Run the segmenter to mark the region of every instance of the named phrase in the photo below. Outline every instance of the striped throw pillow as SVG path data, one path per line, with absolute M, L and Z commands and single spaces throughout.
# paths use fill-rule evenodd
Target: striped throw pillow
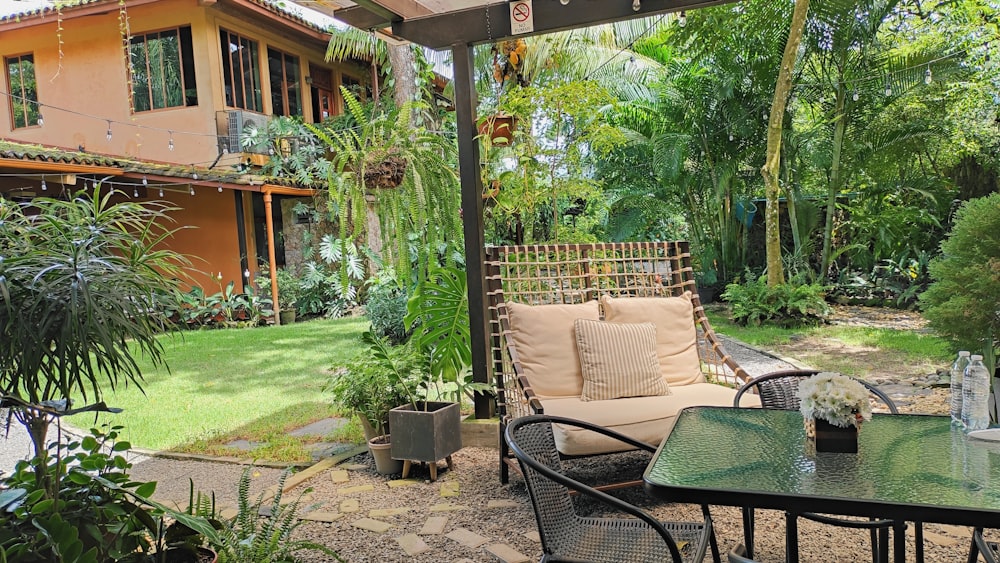
M 661 372 L 657 354 L 655 325 L 651 323 L 611 323 L 577 318 L 575 322 L 575 333 L 583 376 L 583 388 L 580 400 L 587 401 L 670 394 L 669 388 Z

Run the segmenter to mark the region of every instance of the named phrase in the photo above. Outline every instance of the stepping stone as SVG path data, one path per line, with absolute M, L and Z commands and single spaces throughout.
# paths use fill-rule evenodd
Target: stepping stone
M 446 503 L 438 504 L 432 505 L 429 509 L 430 512 L 441 512 L 460 511 L 467 510 L 470 508 L 468 506 Z
M 349 474 L 347 470 L 340 469 L 331 471 L 330 475 L 333 483 L 345 483 L 349 481 Z
M 470 530 L 463 528 L 457 528 L 445 535 L 447 537 L 464 546 L 475 549 L 485 544 L 490 540 Z
M 316 436 L 323 437 L 346 424 L 348 420 L 341 418 L 327 418 L 312 423 L 300 428 L 288 432 L 288 435 L 297 437 L 308 436 Z
M 376 518 L 396 516 L 409 513 L 413 509 L 406 507 L 402 507 L 396 508 L 373 509 L 369 511 L 369 517 Z
M 358 499 L 346 499 L 340 503 L 339 511 L 343 513 L 354 513 L 360 511 L 360 504 Z
M 341 488 L 336 492 L 342 495 L 373 491 L 375 486 L 369 484 L 351 487 Z
M 953 546 L 962 543 L 969 543 L 966 539 L 961 540 L 948 536 L 925 530 L 923 533 L 924 540 L 940 546 Z
M 463 558 L 463 559 L 456 560 L 455 563 L 476 563 L 476 562 L 472 560 L 467 558 Z
M 448 521 L 448 517 L 444 516 L 437 516 L 433 517 L 428 517 L 425 522 L 422 528 L 418 533 L 421 535 L 438 535 L 443 534 L 446 525 Z
M 460 486 L 459 482 L 455 481 L 449 482 L 442 482 L 440 486 L 440 497 L 456 497 L 460 495 Z
M 504 563 L 529 563 L 530 559 L 526 556 L 518 552 L 512 547 L 506 544 L 499 544 L 492 544 L 487 546 L 486 550 L 498 558 Z
M 333 522 L 343 517 L 343 513 L 320 511 L 313 511 L 305 514 L 301 514 L 299 517 L 300 520 L 323 522 Z
M 414 556 L 428 551 L 430 548 L 418 535 L 410 533 L 396 538 L 396 541 L 408 556 Z
M 421 483 L 421 481 L 414 479 L 395 479 L 387 482 L 387 486 L 391 489 L 406 487 L 416 485 Z
M 355 463 L 351 464 L 346 464 L 339 467 L 349 471 L 355 471 L 368 469 L 370 467 L 366 464 Z
M 312 495 L 307 493 L 300 496 L 298 495 L 286 495 L 282 497 L 279 504 L 282 506 L 285 506 L 293 502 L 298 501 L 300 506 L 307 505 L 312 498 Z
M 534 542 L 540 543 L 540 535 L 538 531 L 531 531 L 523 534 L 523 536 Z
M 342 452 L 348 451 L 354 447 L 352 444 L 346 444 L 338 442 L 319 442 L 317 443 L 309 444 L 305 446 L 314 461 L 332 457 Z
M 238 515 L 238 510 L 233 507 L 224 507 L 219 511 L 218 516 L 224 520 L 228 520 L 234 518 Z
M 487 508 L 516 508 L 520 507 L 520 503 L 512 500 L 506 499 L 494 499 L 488 501 Z
M 378 533 L 382 533 L 392 528 L 392 524 L 385 522 L 368 518 L 363 518 L 351 523 L 352 526 L 358 528 Z

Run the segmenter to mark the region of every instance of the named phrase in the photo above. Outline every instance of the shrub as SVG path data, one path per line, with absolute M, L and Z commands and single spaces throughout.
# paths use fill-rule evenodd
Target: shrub
M 772 287 L 768 286 L 764 275 L 755 280 L 751 279 L 742 284 L 734 283 L 727 285 L 722 297 L 730 303 L 732 319 L 743 326 L 759 326 L 764 323 L 788 327 L 805 326 L 822 323 L 829 314 L 829 308 L 824 299 L 824 287 L 817 284 L 797 284 L 793 282 Z
M 400 289 L 393 284 L 381 284 L 373 287 L 366 305 L 366 313 L 371 323 L 373 332 L 386 339 L 393 344 L 402 344 L 408 339 L 412 331 L 407 330 L 404 320 L 407 310 L 408 295 L 404 290 Z
M 929 268 L 931 277 L 935 280 L 920 297 L 925 316 L 936 331 L 961 347 L 972 350 L 982 349 L 987 359 L 995 361 L 1000 333 L 1000 238 L 1000 194 L 995 193 L 988 196 L 968 201 L 959 208 L 951 233 L 941 244 L 942 256 L 931 261 Z

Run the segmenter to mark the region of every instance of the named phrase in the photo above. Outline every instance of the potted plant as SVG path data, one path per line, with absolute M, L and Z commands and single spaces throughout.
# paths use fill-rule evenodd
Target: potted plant
M 800 400 L 800 409 L 806 425 L 807 438 L 814 442 L 816 452 L 837 452 L 856 453 L 858 449 L 857 435 L 863 421 L 870 420 L 872 415 L 868 390 L 858 381 L 840 374 L 829 372 L 821 372 L 802 381 L 799 385 L 797 396 Z
M 388 412 L 395 406 L 407 401 L 408 391 L 402 386 L 411 379 L 403 374 L 417 368 L 417 359 L 408 345 L 389 349 L 377 336 L 367 331 L 362 337 L 373 349 L 376 341 L 385 352 L 377 356 L 371 349 L 364 352 L 346 365 L 338 366 L 335 374 L 325 389 L 333 394 L 333 402 L 337 407 L 357 414 L 365 431 L 365 437 L 376 464 L 377 471 L 382 474 L 401 473 L 402 462 L 390 458 L 390 427 L 388 423 Z
M 301 296 L 302 290 L 302 281 L 286 268 L 277 269 L 276 275 L 278 290 L 279 312 L 280 325 L 282 325 L 294 323 L 296 318 L 297 304 Z

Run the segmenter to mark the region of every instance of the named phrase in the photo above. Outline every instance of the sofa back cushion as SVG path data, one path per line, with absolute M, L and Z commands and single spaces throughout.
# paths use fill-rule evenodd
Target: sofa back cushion
M 516 350 L 523 371 L 535 393 L 541 398 L 580 397 L 583 387 L 581 365 L 576 341 L 574 324 L 577 319 L 599 320 L 600 316 L 598 301 L 589 301 L 581 304 L 526 305 L 514 302 L 507 303 L 511 332 L 509 336 Z
M 643 297 L 612 298 L 606 295 L 601 298 L 605 321 L 620 323 L 633 323 L 652 322 L 656 327 L 657 354 L 663 376 L 670 385 L 687 385 L 706 381 L 701 370 L 697 347 L 697 335 L 694 323 L 693 308 L 690 291 L 678 297 Z
M 662 376 L 657 355 L 655 324 L 649 323 L 612 323 L 578 318 L 575 322 L 577 344 L 582 368 L 583 386 L 581 397 L 583 401 L 608 400 L 629 397 L 664 395 L 669 394 L 668 384 Z

